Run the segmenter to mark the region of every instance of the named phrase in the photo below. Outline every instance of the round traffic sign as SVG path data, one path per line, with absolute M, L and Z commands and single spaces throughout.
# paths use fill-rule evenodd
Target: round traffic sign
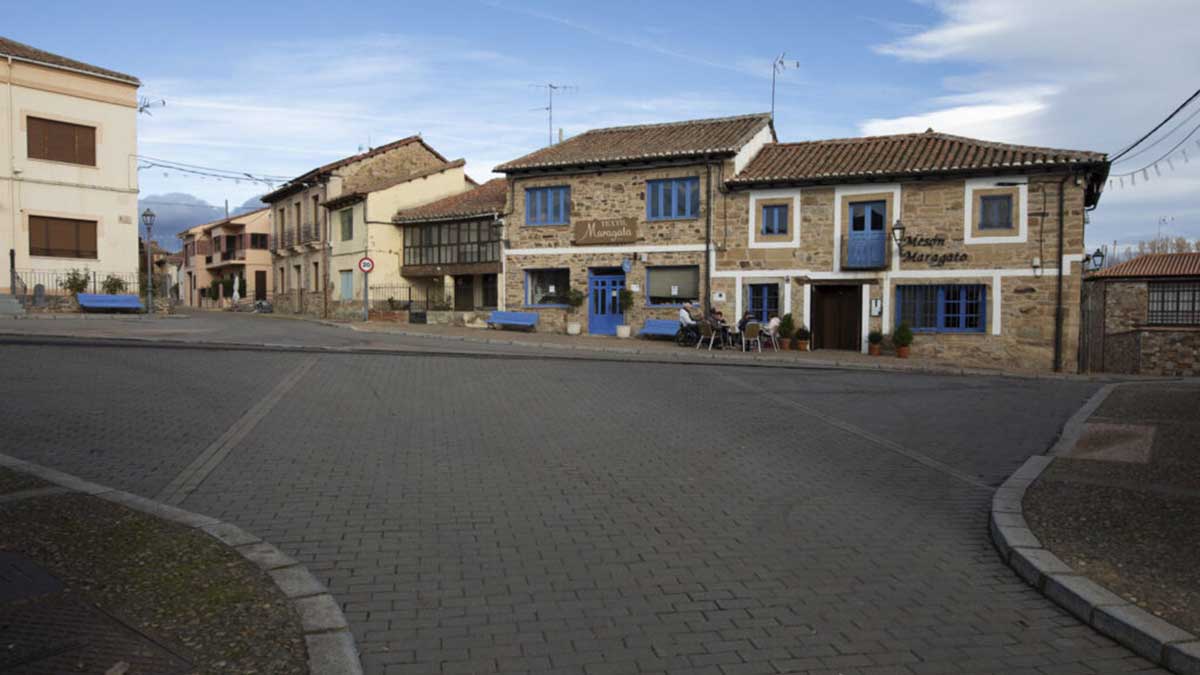
M 365 256 L 358 261 L 358 269 L 364 273 L 370 273 L 374 267 L 374 262 L 369 256 Z

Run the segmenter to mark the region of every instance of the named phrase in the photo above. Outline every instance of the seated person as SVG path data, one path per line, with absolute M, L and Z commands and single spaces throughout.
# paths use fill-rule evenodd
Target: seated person
M 768 334 L 772 336 L 778 337 L 779 333 L 779 328 L 781 321 L 777 315 L 772 315 L 765 329 Z
M 737 325 L 738 332 L 743 333 L 745 332 L 747 324 L 748 324 L 754 321 L 754 317 L 752 312 L 746 311 L 743 316 L 739 321 Z
M 695 327 L 696 322 L 691 313 L 692 303 L 687 301 L 679 310 L 679 321 L 683 327 Z

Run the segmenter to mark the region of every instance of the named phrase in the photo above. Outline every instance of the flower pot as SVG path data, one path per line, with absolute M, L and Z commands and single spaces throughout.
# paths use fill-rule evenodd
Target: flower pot
M 804 352 L 809 351 L 809 340 L 805 339 L 795 339 L 795 346 L 796 350 Z
M 616 328 L 616 334 L 618 338 L 627 339 L 631 337 L 631 325 L 618 325 Z
M 582 326 L 580 321 L 568 321 L 566 324 L 566 330 L 568 335 L 580 335 Z
M 906 346 L 896 346 L 896 354 L 898 358 L 908 358 L 909 356 L 910 346 L 904 345 Z
M 875 343 L 871 343 L 868 347 L 870 356 L 877 356 L 881 355 L 881 344 Z
M 781 351 L 787 351 L 792 349 L 792 338 L 779 338 L 779 342 Z

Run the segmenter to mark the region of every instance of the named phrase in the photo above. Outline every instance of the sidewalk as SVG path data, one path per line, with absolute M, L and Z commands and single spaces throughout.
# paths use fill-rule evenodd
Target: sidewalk
M 135 675 L 145 673 L 187 673 L 306 672 L 308 668 L 304 629 L 292 603 L 263 571 L 231 549 L 203 532 L 164 520 L 104 498 L 76 491 L 9 468 L 0 467 L 0 670 L 33 674 L 84 673 Z

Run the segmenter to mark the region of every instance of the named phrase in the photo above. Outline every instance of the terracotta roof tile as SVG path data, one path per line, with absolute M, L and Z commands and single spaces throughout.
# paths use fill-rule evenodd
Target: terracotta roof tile
M 429 169 L 405 174 L 379 176 L 370 181 L 364 183 L 356 190 L 327 200 L 321 204 L 328 208 L 339 208 L 344 205 L 360 201 L 370 193 L 386 189 L 402 183 L 437 174 L 447 170 L 465 166 L 465 159 L 461 158 Z
M 470 217 L 501 213 L 505 207 L 508 185 L 506 178 L 495 178 L 471 190 L 424 205 L 399 211 L 393 218 L 394 223 L 407 223 Z
M 286 195 L 301 187 L 306 181 L 314 179 L 323 174 L 331 173 L 344 166 L 414 143 L 420 143 L 437 158 L 444 162 L 449 161 L 425 142 L 419 135 L 413 135 L 372 149 L 366 152 L 359 153 L 318 167 L 298 176 L 279 188 L 263 196 L 260 200 L 268 202 L 277 197 Z
M 769 114 L 748 115 L 667 123 L 594 129 L 496 167 L 497 172 L 511 172 L 536 169 L 699 156 L 707 154 L 722 155 L 733 155 L 765 126 L 771 125 Z
M 13 57 L 14 59 L 36 63 L 52 67 L 69 69 L 120 81 L 140 86 L 140 81 L 134 76 L 103 68 L 45 51 L 4 37 L 0 37 L 0 55 Z
M 1200 252 L 1180 253 L 1146 254 L 1129 261 L 1103 269 L 1088 276 L 1089 279 L 1094 278 L 1164 277 L 1182 277 L 1187 276 L 1200 277 Z
M 890 177 L 937 173 L 952 173 L 1030 167 L 1103 165 L 1108 161 L 1103 153 L 997 143 L 930 131 L 924 133 L 769 144 L 729 183 L 736 185 L 817 182 L 833 180 Z

